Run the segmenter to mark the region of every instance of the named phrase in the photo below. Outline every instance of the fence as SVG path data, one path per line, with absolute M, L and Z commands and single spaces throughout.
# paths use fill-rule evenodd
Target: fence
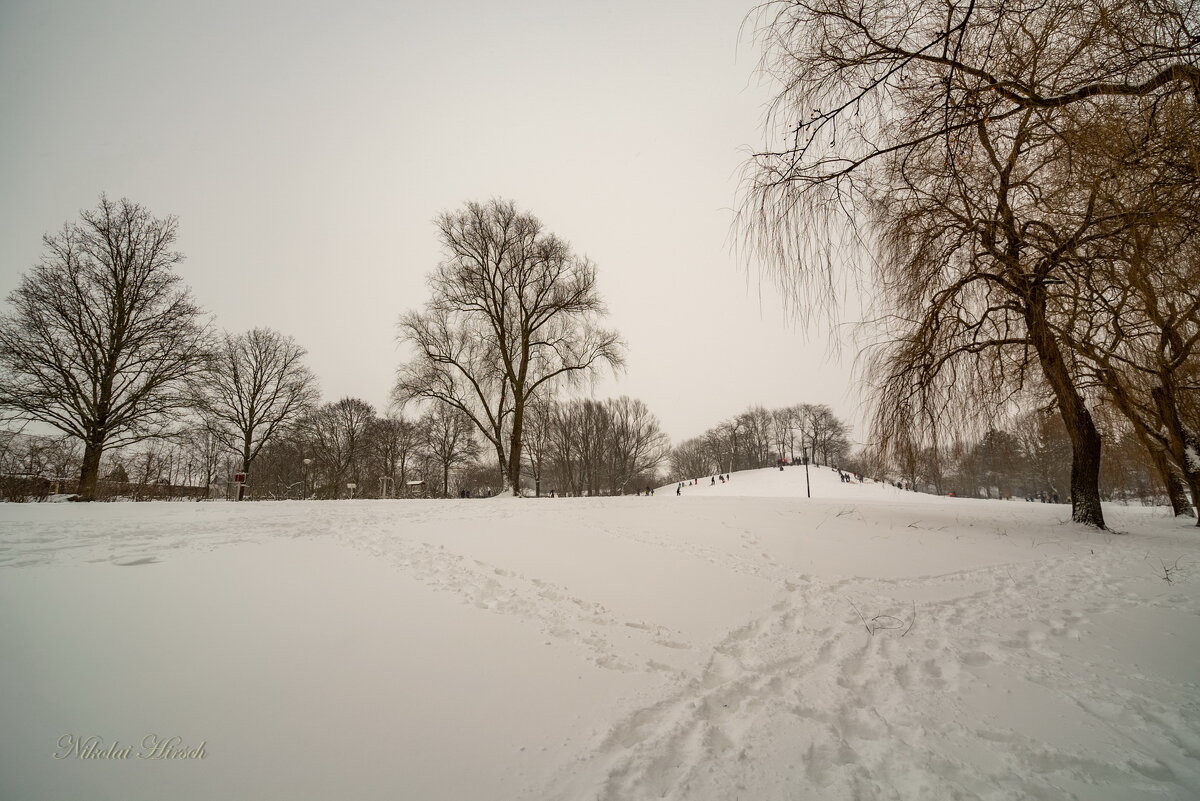
M 105 501 L 128 500 L 136 501 L 157 500 L 202 500 L 210 497 L 210 488 L 160 483 L 146 484 L 100 479 L 97 484 L 97 500 Z M 40 476 L 8 474 L 0 476 L 0 500 L 8 502 L 40 502 L 48 500 L 53 495 L 77 495 L 79 490 L 79 479 L 57 479 Z

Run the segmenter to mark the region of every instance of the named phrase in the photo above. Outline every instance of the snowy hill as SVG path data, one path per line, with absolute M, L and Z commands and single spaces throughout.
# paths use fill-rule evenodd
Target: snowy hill
M 803 498 L 803 469 L 735 473 L 728 485 L 660 489 L 654 497 L 516 500 L 0 505 L 0 798 L 258 799 L 673 799 L 683 801 L 818 799 L 1192 799 L 1200 797 L 1200 538 L 1191 526 L 1150 509 L 1105 507 L 1116 534 L 1076 528 L 1066 506 L 929 497 L 877 485 L 843 485 L 831 470 L 812 469 L 813 499 Z M 175 738 L 183 759 L 155 760 L 152 737 Z
M 685 484 L 681 493 L 697 497 L 754 497 L 807 498 L 810 491 L 813 499 L 898 503 L 938 501 L 936 497 L 903 490 L 865 478 L 862 483 L 853 478 L 849 483 L 840 481 L 837 469 L 827 466 L 809 465 L 807 473 L 804 466 L 787 466 L 782 471 L 776 468 L 767 468 L 732 472 L 727 483 L 714 476 L 699 477 L 697 485 Z M 671 484 L 657 489 L 655 497 L 664 493 L 674 494 L 677 484 Z

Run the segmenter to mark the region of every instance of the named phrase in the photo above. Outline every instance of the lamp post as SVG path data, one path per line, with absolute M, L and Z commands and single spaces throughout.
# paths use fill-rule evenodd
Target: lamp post
M 809 459 L 807 449 L 804 449 L 802 458 L 805 467 L 806 479 L 806 493 L 808 498 L 811 498 L 811 488 L 809 474 Z
M 302 499 L 307 499 L 308 495 L 307 480 L 308 482 L 308 470 L 313 460 L 310 458 L 304 458 L 303 461 L 304 466 L 303 477 L 303 492 Z

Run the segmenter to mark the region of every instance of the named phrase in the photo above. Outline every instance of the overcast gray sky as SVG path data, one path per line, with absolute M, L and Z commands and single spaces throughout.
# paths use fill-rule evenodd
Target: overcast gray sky
M 307 349 L 326 401 L 354 395 L 383 408 L 403 352 L 396 344 L 396 318 L 427 300 L 424 280 L 440 258 L 432 218 L 469 200 L 510 197 L 596 263 L 610 318 L 630 346 L 626 371 L 595 386 L 596 397 L 626 394 L 645 400 L 675 442 L 695 434 L 752 404 L 826 403 L 857 424 L 858 399 L 850 384 L 850 365 L 830 360 L 823 337 L 805 337 L 789 322 L 777 293 L 731 253 L 730 228 L 740 165 L 756 142 L 766 91 L 752 76 L 757 51 L 738 31 L 752 0 L 670 0 L 273 3 L 175 2 L 16 2 L 0 0 L 0 294 L 5 296 L 41 254 L 41 236 L 94 205 L 100 193 L 137 200 L 159 216 L 178 215 L 184 278 L 220 327 L 235 331 L 266 325 L 293 336 Z

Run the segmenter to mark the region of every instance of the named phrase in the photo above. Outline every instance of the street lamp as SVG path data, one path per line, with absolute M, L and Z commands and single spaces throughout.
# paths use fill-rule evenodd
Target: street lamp
M 308 478 L 308 470 L 313 460 L 310 458 L 304 458 L 303 461 L 304 466 L 303 477 L 303 494 L 302 499 L 308 499 L 308 494 L 307 482 Z
M 802 452 L 802 457 L 806 475 L 806 489 L 807 497 L 811 499 L 811 488 L 809 474 L 809 459 L 806 447 Z

